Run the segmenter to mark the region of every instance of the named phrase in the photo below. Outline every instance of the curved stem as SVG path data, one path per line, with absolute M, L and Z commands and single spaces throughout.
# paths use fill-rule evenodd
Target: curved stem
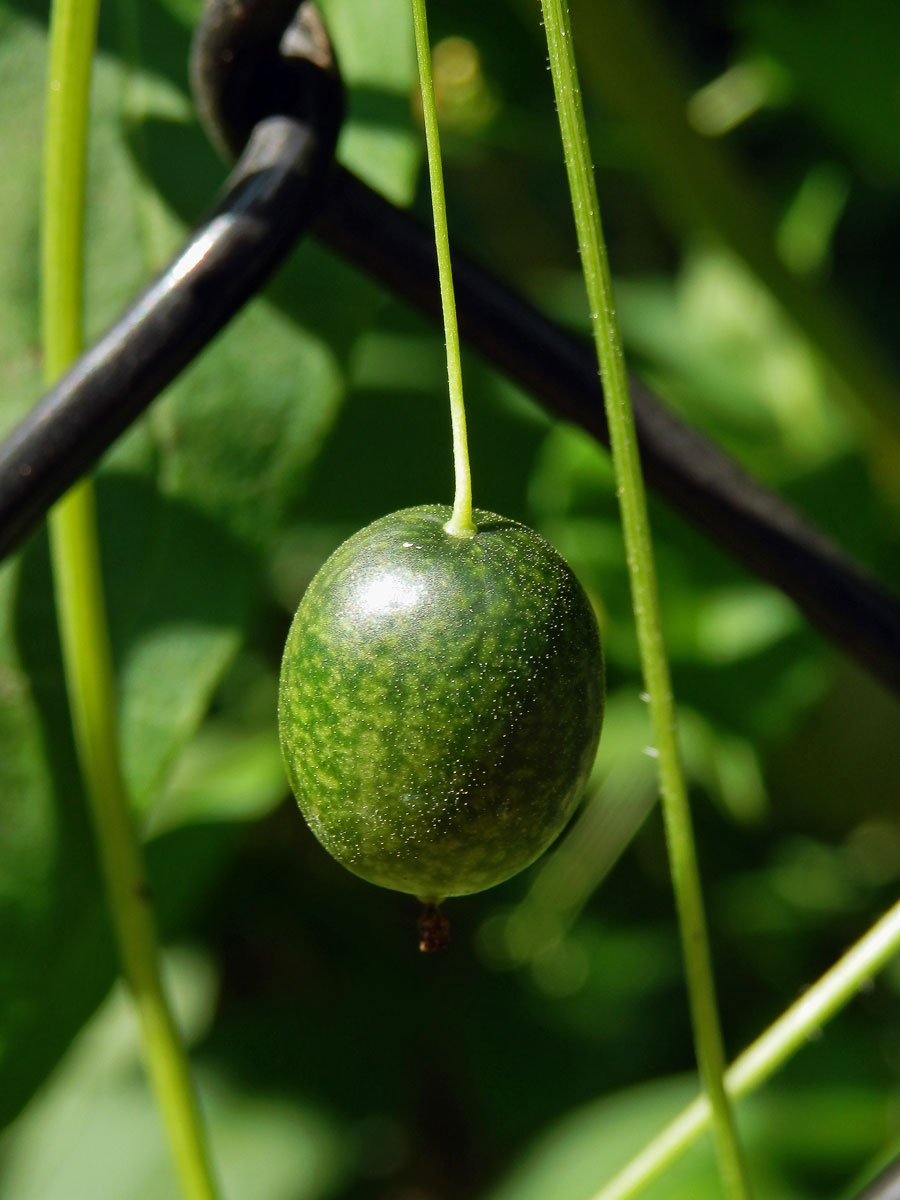
M 148 1069 L 166 1125 L 184 1195 L 192 1200 L 215 1200 L 216 1194 L 204 1130 L 186 1056 L 161 983 L 157 935 L 138 838 L 132 820 L 119 759 L 114 668 L 108 634 L 92 485 L 85 480 L 70 491 L 51 514 L 50 537 L 61 644 L 76 742 L 124 971 L 139 1014 Z M 46 135 L 42 259 L 42 331 L 47 382 L 53 381 L 79 353 L 83 342 L 83 239 L 87 136 L 92 52 L 96 34 L 97 0 L 55 0 L 52 13 Z
M 808 1042 L 810 1037 L 857 995 L 860 987 L 875 975 L 900 949 L 900 905 L 899 901 L 840 959 L 737 1058 L 725 1075 L 729 1096 L 736 1098 L 750 1092 L 764 1082 Z M 689 1105 L 595 1196 L 593 1200 L 629 1200 L 683 1154 L 710 1127 L 711 1111 L 707 1099 L 701 1095 Z
M 453 512 L 444 529 L 453 536 L 472 537 L 476 531 L 472 517 L 471 483 L 462 379 L 460 345 L 452 273 L 441 155 L 425 4 L 425 0 L 413 0 L 413 15 L 425 130 L 441 296 L 445 333 L 452 427 L 455 476 L 455 494 Z
M 634 422 L 591 161 L 567 9 L 563 0 L 542 0 L 549 56 L 598 361 L 604 385 L 606 407 L 643 673 L 656 740 L 660 785 L 698 1063 L 712 1110 L 721 1170 L 729 1195 L 738 1200 L 750 1196 L 749 1182 L 723 1077 L 725 1062 L 698 868 L 686 787 L 677 744 L 673 695 L 663 638 L 656 575 Z

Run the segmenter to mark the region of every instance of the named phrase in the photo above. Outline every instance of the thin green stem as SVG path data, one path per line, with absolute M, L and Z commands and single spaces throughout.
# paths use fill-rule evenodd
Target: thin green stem
M 764 1082 L 805 1045 L 815 1033 L 857 995 L 860 987 L 875 975 L 900 949 L 900 905 L 899 901 L 794 1004 L 737 1058 L 726 1074 L 726 1087 L 732 1099 L 747 1094 Z M 699 1096 L 687 1107 L 595 1196 L 593 1200 L 629 1200 L 674 1162 L 708 1129 L 711 1121 L 710 1106 L 705 1096 Z
M 119 759 L 114 671 L 107 627 L 92 485 L 84 481 L 68 493 L 51 514 L 50 535 L 61 644 L 76 741 L 124 971 L 138 1010 L 149 1072 L 168 1132 L 183 1192 L 191 1200 L 215 1200 L 216 1194 L 203 1126 L 185 1052 L 162 987 L 156 930 L 138 838 L 131 817 Z M 87 140 L 91 67 L 98 12 L 97 0 L 55 0 L 52 13 L 45 160 L 42 260 L 42 327 L 46 381 L 51 384 L 79 352 L 83 341 L 83 238 Z
M 460 346 L 452 273 L 440 144 L 425 4 L 425 0 L 412 0 L 417 55 L 422 99 L 437 255 L 445 333 L 452 428 L 455 477 L 455 495 L 452 515 L 444 529 L 453 536 L 472 537 L 476 531 L 472 515 L 471 476 L 470 472 L 462 378 Z
M 549 56 L 595 342 L 603 384 L 642 666 L 656 740 L 660 785 L 698 1063 L 712 1110 L 722 1176 L 729 1195 L 737 1200 L 750 1196 L 749 1182 L 723 1080 L 725 1061 L 698 867 L 685 782 L 676 737 L 674 704 L 663 638 L 655 567 L 633 416 L 592 167 L 567 9 L 563 0 L 542 0 Z

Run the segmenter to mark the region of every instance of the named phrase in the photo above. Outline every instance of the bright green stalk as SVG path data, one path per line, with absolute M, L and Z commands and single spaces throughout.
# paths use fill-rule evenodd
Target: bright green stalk
M 87 480 L 71 490 L 51 514 L 50 535 L 61 643 L 79 760 L 95 828 L 110 907 L 125 974 L 139 1012 L 147 1066 L 166 1125 L 184 1196 L 192 1200 L 214 1200 L 217 1194 L 206 1147 L 204 1130 L 186 1056 L 162 987 L 157 936 L 138 838 L 132 821 L 119 760 L 114 669 L 107 627 L 92 485 Z M 55 0 L 52 13 L 46 135 L 42 259 L 42 327 L 46 381 L 51 384 L 79 353 L 83 342 L 83 237 L 87 140 L 91 63 L 97 23 L 97 0 Z
M 643 673 L 655 735 L 663 808 L 699 1068 L 712 1110 L 722 1175 L 730 1196 L 738 1200 L 750 1196 L 749 1183 L 723 1078 L 725 1061 L 687 792 L 677 744 L 673 698 L 662 632 L 660 608 L 644 489 L 622 347 L 615 314 L 612 284 L 600 219 L 567 9 L 564 0 L 541 0 L 551 68 L 596 349 L 602 378 Z
M 425 129 L 439 275 L 445 333 L 452 427 L 455 476 L 455 495 L 453 512 L 445 528 L 453 536 L 470 537 L 476 532 L 472 517 L 471 483 L 463 393 L 460 347 L 452 273 L 441 155 L 425 4 L 425 0 L 413 0 L 413 14 Z
M 834 965 L 737 1058 L 725 1075 L 728 1094 L 734 1098 L 747 1094 L 764 1082 L 809 1041 L 810 1037 L 857 995 L 861 986 L 875 975 L 900 949 L 900 905 L 899 901 Z M 706 1097 L 700 1095 L 595 1196 L 593 1200 L 629 1200 L 674 1162 L 708 1129 L 711 1119 L 710 1107 Z

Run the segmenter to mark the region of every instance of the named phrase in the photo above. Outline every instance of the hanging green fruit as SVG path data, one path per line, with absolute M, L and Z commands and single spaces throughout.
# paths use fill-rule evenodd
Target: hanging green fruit
M 603 710 L 603 663 L 596 621 L 583 589 L 558 553 L 535 532 L 518 523 L 476 510 L 473 537 L 455 537 L 444 530 L 451 510 L 430 505 L 394 513 L 365 528 L 340 546 L 315 577 L 297 611 L 286 645 L 280 687 L 280 731 L 287 770 L 302 811 L 322 845 L 345 867 L 373 883 L 413 894 L 429 903 L 489 888 L 528 866 L 556 838 L 575 809 L 595 754 Z

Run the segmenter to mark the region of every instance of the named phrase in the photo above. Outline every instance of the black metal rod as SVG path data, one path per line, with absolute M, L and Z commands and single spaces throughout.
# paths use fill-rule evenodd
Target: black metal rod
M 255 98 L 266 97 L 274 107 L 257 118 L 242 141 L 243 151 L 216 208 L 196 230 L 169 267 L 74 365 L 44 397 L 0 447 L 0 559 L 17 545 L 68 487 L 93 466 L 101 455 L 258 290 L 306 229 L 326 193 L 325 178 L 330 171 L 343 108 L 340 82 L 321 46 L 325 31 L 311 5 L 303 5 L 298 15 L 281 0 L 279 21 L 262 23 L 266 38 L 255 37 L 251 52 L 232 54 L 217 38 L 222 25 L 210 14 L 205 67 L 214 78 L 223 59 L 242 79 L 263 72 Z

